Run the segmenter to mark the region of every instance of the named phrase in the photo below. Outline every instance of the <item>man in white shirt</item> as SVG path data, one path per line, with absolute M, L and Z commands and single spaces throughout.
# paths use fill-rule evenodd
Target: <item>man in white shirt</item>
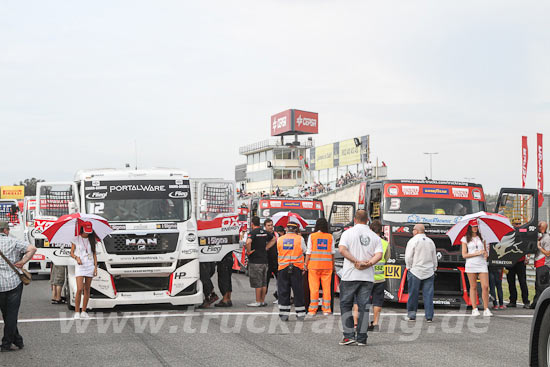
M 344 338 L 339 345 L 355 345 L 365 346 L 367 342 L 368 319 L 369 315 L 368 305 L 374 282 L 374 265 L 382 258 L 383 248 L 381 240 L 367 225 L 368 215 L 364 210 L 358 210 L 354 219 L 355 225 L 343 233 L 339 243 L 339 251 L 344 258 L 340 288 L 340 304 Z M 356 334 L 352 311 L 355 298 L 358 308 L 359 314 Z
M 413 237 L 407 243 L 405 255 L 405 260 L 407 271 L 407 280 L 409 297 L 407 303 L 407 320 L 412 321 L 416 320 L 416 314 L 418 307 L 418 301 L 420 286 L 422 288 L 426 321 L 432 322 L 434 311 L 433 299 L 434 289 L 434 276 L 438 264 L 435 244 L 430 238 L 425 235 L 425 228 L 423 224 L 416 224 L 413 229 Z

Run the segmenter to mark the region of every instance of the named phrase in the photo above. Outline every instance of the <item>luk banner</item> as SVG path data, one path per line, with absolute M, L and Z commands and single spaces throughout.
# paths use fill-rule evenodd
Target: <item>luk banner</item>
M 525 182 L 527 175 L 527 162 L 529 158 L 529 153 L 527 150 L 527 137 L 522 135 L 521 140 L 521 187 L 525 187 Z
M 537 155 L 537 187 L 539 194 L 539 207 L 541 207 L 543 203 L 544 199 L 543 190 L 543 143 L 542 139 L 543 135 L 541 133 L 537 133 L 537 151 L 536 149 Z

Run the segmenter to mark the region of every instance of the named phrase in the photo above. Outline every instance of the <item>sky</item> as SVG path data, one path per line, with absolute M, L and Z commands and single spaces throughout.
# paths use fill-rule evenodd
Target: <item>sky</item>
M 321 0 L 179 1 L 28 1 L 0 2 L 0 123 L 5 155 L 0 173 L 0 184 L 9 185 L 29 177 L 51 180 L 71 180 L 78 169 L 131 166 L 183 168 L 193 177 L 234 177 L 234 165 L 245 162 L 237 148 L 269 137 L 270 115 L 291 108 L 319 112 L 319 134 L 313 138 L 318 145 L 370 134 L 372 158 L 387 162 L 390 178 L 421 178 L 429 174 L 427 152 L 439 152 L 433 159 L 433 179 L 469 180 L 483 184 L 487 193 L 496 193 L 500 187 L 521 186 L 521 135 L 529 136 L 528 187 L 536 187 L 536 132 L 543 133 L 546 151 L 550 151 L 550 3 L 539 1 L 325 1 Z M 550 156 L 546 153 L 544 168 L 550 178 Z

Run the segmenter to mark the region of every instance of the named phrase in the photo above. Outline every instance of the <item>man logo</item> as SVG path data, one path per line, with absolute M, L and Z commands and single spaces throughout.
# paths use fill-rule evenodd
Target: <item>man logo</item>
M 128 246 L 141 245 L 145 246 L 146 245 L 154 246 L 158 244 L 158 240 L 155 238 L 142 238 L 138 239 L 132 238 L 134 239 L 126 239 L 126 245 Z M 139 246 L 138 249 L 139 251 Z
M 144 245 L 138 245 L 137 249 L 139 250 L 137 251 L 144 251 L 146 250 L 146 246 Z

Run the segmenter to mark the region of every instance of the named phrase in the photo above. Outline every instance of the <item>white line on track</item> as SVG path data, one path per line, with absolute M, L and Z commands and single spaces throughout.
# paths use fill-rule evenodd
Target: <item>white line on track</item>
M 217 316 L 222 316 L 226 315 L 231 316 L 236 316 L 241 315 L 246 316 L 250 316 L 254 315 L 259 316 L 267 316 L 278 315 L 278 312 L 191 312 L 187 313 L 149 313 L 145 314 L 137 313 L 122 313 L 107 314 L 100 316 L 90 316 L 89 320 L 108 319 L 122 319 L 129 318 L 133 319 L 142 318 L 161 318 L 184 317 Z M 17 321 L 20 323 L 30 323 L 49 322 L 70 321 L 74 319 L 71 317 L 59 317 L 55 318 L 39 318 L 21 319 Z M 442 313 L 434 315 L 437 320 L 445 317 L 471 317 L 471 313 Z M 526 314 L 517 314 L 503 315 L 496 314 L 493 318 L 532 318 L 534 315 Z M 382 313 L 383 316 L 406 316 L 406 313 Z M 418 313 L 416 317 L 423 317 L 424 313 Z M 333 316 L 340 316 L 340 313 L 334 313 Z M 0 319 L 0 324 L 5 323 Z

